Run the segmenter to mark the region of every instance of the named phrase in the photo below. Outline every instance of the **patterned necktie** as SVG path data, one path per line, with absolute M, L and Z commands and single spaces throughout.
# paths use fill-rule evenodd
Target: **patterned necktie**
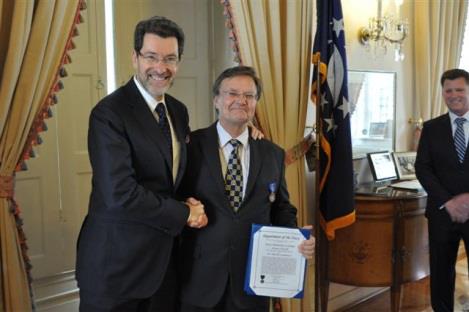
M 229 141 L 233 148 L 229 158 L 225 180 L 225 192 L 228 198 L 232 208 L 236 212 L 237 212 L 242 202 L 243 182 L 242 168 L 241 163 L 238 152 L 238 147 L 242 145 L 238 140 L 233 139 Z
M 455 146 L 456 150 L 460 163 L 462 163 L 464 159 L 466 148 L 466 143 L 463 126 L 466 121 L 466 119 L 461 117 L 459 117 L 455 119 L 456 126 L 457 124 L 456 130 L 454 136 Z
M 158 123 L 161 129 L 166 140 L 167 145 L 168 144 L 171 156 L 172 156 L 173 151 L 172 150 L 172 141 L 170 128 L 165 108 L 163 103 L 158 103 L 155 110 L 158 115 L 159 119 Z

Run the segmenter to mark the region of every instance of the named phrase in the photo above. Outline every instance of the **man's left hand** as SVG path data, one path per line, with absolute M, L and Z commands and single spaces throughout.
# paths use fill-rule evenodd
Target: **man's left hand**
M 304 240 L 298 247 L 299 250 L 302 255 L 307 259 L 312 259 L 314 254 L 315 248 L 315 239 L 311 234 L 308 240 Z M 303 227 L 303 229 L 308 229 L 312 231 L 313 228 L 312 225 L 308 225 Z

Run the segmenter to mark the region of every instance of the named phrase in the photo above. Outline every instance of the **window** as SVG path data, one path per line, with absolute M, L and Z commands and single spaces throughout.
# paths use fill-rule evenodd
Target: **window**
M 462 51 L 460 61 L 459 68 L 464 69 L 469 72 L 469 9 L 466 18 L 466 23 L 462 47 Z

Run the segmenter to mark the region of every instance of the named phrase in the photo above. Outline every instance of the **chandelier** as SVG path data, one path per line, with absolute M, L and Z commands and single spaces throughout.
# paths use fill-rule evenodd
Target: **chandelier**
M 375 57 L 386 54 L 389 49 L 394 49 L 394 61 L 402 61 L 405 56 L 403 50 L 403 42 L 407 36 L 408 32 L 408 25 L 407 20 L 399 19 L 399 13 L 403 0 L 394 0 L 397 14 L 396 15 L 388 14 L 382 15 L 382 0 L 378 0 L 378 16 L 370 18 L 369 21 L 368 27 L 362 27 L 359 32 L 360 41 Z

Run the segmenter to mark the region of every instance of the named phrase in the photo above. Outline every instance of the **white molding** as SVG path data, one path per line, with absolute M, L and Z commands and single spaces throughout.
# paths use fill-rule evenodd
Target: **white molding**
M 75 271 L 69 271 L 58 274 L 33 281 L 33 288 L 36 308 L 38 312 L 71 312 L 78 311 L 79 297 L 79 291 L 75 279 Z
M 342 285 L 340 284 L 330 283 L 330 288 L 329 290 L 330 294 L 328 304 L 328 311 L 344 311 L 351 307 L 355 306 L 389 289 L 389 287 L 358 287 Z M 337 292 L 337 288 L 343 288 L 338 295 L 334 295 L 334 288 L 336 288 L 336 294 Z

